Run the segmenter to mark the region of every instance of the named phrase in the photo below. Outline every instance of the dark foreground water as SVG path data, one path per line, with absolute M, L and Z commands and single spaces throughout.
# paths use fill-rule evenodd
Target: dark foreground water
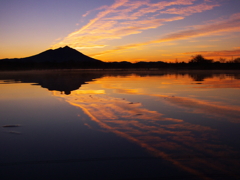
M 101 71 L 95 72 L 56 71 L 52 72 L 22 72 L 0 73 L 0 176 L 2 180 L 11 179 L 148 179 L 240 179 L 240 74 L 236 72 L 187 72 L 175 73 L 145 72 L 130 73 L 123 72 L 105 73 Z

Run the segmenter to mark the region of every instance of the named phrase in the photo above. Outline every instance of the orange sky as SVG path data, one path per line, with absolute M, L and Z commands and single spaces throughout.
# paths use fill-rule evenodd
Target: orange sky
M 240 1 L 224 0 L 171 0 L 167 1 L 159 0 L 105 0 L 98 2 L 91 0 L 78 2 L 73 0 L 68 1 L 60 0 L 61 1 L 51 0 L 47 2 L 39 2 L 34 0 L 30 2 L 24 1 L 20 3 L 16 0 L 5 0 L 0 2 L 0 24 L 2 28 L 0 32 L 0 36 L 1 40 L 0 45 L 1 50 L 0 58 L 15 58 L 31 56 L 50 48 L 57 48 L 67 45 L 78 50 L 87 55 L 103 61 L 174 61 L 187 61 L 194 55 L 201 54 L 208 58 L 217 60 L 220 58 L 232 59 L 240 56 Z

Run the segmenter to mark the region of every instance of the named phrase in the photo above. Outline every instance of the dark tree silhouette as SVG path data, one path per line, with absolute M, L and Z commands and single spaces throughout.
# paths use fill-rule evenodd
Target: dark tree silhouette
M 195 55 L 197 56 L 193 56 L 193 58 L 188 62 L 191 63 L 205 64 L 208 63 L 213 63 L 213 60 L 210 60 L 206 59 L 201 55 Z
M 233 60 L 235 61 L 232 62 L 236 63 L 240 63 L 240 57 Z

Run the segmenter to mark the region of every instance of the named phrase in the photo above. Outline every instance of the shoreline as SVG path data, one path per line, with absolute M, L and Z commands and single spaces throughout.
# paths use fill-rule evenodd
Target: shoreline
M 40 73 L 38 74 L 45 73 L 56 73 L 60 72 L 67 73 L 65 72 L 74 73 L 98 73 L 109 74 L 107 73 L 114 74 L 132 74 L 137 73 L 156 74 L 160 73 L 159 74 L 165 73 L 168 74 L 175 73 L 173 74 L 180 73 L 211 73 L 215 74 L 222 73 L 240 73 L 240 70 L 230 70 L 214 69 L 210 70 L 210 69 L 205 70 L 201 69 L 159 69 L 136 69 L 46 69 L 42 70 L 14 70 L 4 71 L 0 71 L 0 75 L 3 74 L 23 74 Z

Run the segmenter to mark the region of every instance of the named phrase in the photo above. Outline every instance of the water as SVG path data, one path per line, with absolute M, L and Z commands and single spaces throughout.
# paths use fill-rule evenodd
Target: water
M 1 179 L 142 179 L 146 178 L 153 179 L 163 178 L 170 179 L 236 179 L 240 178 L 239 170 L 240 166 L 240 79 L 240 73 L 236 72 L 167 72 L 124 72 L 120 71 L 108 72 L 97 71 L 93 72 L 85 71 L 81 72 L 75 71 L 40 71 L 36 72 L 4 72 L 0 73 L 0 169 Z

